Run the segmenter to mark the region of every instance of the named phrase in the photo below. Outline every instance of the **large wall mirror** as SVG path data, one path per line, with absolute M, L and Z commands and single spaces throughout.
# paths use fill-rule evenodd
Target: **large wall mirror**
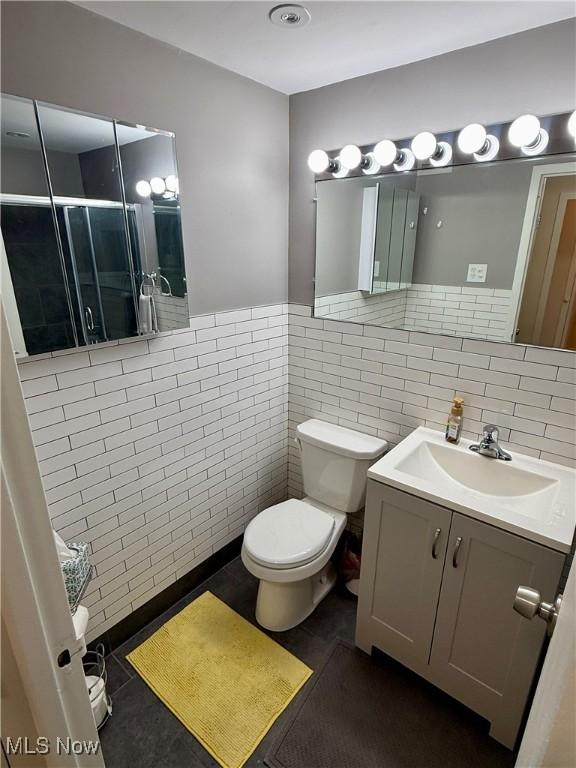
M 317 209 L 315 315 L 319 317 L 472 338 L 576 349 L 576 154 L 566 151 L 534 157 L 508 157 L 500 161 L 464 163 L 376 175 L 362 174 L 349 178 L 333 178 L 316 181 Z
M 3 95 L 1 117 L 1 210 L 3 294 L 14 347 L 19 357 L 186 327 L 189 322 L 174 134 L 66 109 L 49 104 Z

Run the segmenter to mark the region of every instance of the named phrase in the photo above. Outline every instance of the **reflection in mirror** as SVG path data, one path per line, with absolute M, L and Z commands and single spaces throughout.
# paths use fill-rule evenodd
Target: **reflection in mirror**
M 129 337 L 138 332 L 132 267 L 126 236 L 121 182 L 115 144 L 114 125 L 112 121 L 66 110 L 51 105 L 39 104 L 38 110 L 69 284 L 72 288 L 74 316 L 79 338 L 86 344 Z
M 116 123 L 117 133 L 126 200 L 131 217 L 129 229 L 132 249 L 137 267 L 137 282 L 142 330 L 155 323 L 163 330 L 182 327 L 188 319 L 188 309 L 180 211 L 178 178 L 173 134 L 123 123 Z
M 402 174 L 321 181 L 317 182 L 317 212 L 315 316 L 458 336 L 576 349 L 576 166 L 574 154 L 429 169 Z
M 13 343 L 18 356 L 47 352 L 75 346 L 75 333 L 53 218 L 33 101 L 1 95 L 1 175 L 2 281 L 3 298 Z

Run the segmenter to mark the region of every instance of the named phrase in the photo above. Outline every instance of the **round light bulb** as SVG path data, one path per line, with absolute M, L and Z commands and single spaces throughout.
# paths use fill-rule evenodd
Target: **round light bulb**
M 481 162 L 487 162 L 495 159 L 499 151 L 500 144 L 498 138 L 493 135 L 487 135 L 485 144 L 481 151 L 473 154 L 474 160 Z
M 434 167 L 443 167 L 447 165 L 451 162 L 453 153 L 452 147 L 448 142 L 440 141 L 437 145 L 437 152 L 434 156 L 430 158 L 430 164 Z
M 145 180 L 141 180 L 137 182 L 135 187 L 137 194 L 141 197 L 146 198 L 151 196 L 152 190 L 149 182 Z
M 164 180 L 160 177 L 153 177 L 150 181 L 150 186 L 154 194 L 161 195 L 166 191 L 166 185 Z
M 339 156 L 335 159 L 335 170 L 332 171 L 332 176 L 335 178 L 343 178 L 347 176 L 349 172 L 349 169 L 343 165 Z
M 460 131 L 457 141 L 458 147 L 461 152 L 465 154 L 473 154 L 479 152 L 484 146 L 486 142 L 487 132 L 483 125 L 477 123 L 473 123 L 468 125 Z
M 576 111 L 574 111 L 571 115 L 568 121 L 568 131 L 571 136 L 576 139 Z
M 431 158 L 437 150 L 437 140 L 433 133 L 425 131 L 418 134 L 414 137 L 411 143 L 411 148 L 414 155 L 417 159 L 422 161 Z
M 537 141 L 540 130 L 540 120 L 534 115 L 527 114 L 521 116 L 514 120 L 510 126 L 508 133 L 508 137 L 511 144 L 516 147 L 525 147 Z
M 323 173 L 329 168 L 330 162 L 328 155 L 324 150 L 318 149 L 312 151 L 308 157 L 308 166 L 310 170 L 317 174 Z
M 391 165 L 396 160 L 398 153 L 397 147 L 394 142 L 388 139 L 386 139 L 377 143 L 374 148 L 374 155 L 377 162 L 384 167 Z
M 365 167 L 363 165 L 362 172 L 366 175 L 373 175 L 377 173 L 380 169 L 380 165 L 377 161 L 375 157 L 374 152 L 370 152 L 365 155 L 366 161 Z
M 356 145 L 350 144 L 342 148 L 339 155 L 341 164 L 349 170 L 354 170 L 362 163 L 362 154 L 359 148 Z
M 414 168 L 415 162 L 415 156 L 411 150 L 407 148 L 404 148 L 399 151 L 400 157 L 399 161 L 393 165 L 395 171 L 401 172 L 404 171 L 408 171 Z
M 175 175 L 171 174 L 166 177 L 165 180 L 166 189 L 170 192 L 177 193 L 179 188 L 178 185 L 178 179 Z

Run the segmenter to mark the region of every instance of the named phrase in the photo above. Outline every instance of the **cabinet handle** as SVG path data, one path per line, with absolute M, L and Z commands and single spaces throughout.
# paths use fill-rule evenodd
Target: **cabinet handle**
M 432 547 L 432 557 L 433 559 L 437 559 L 438 555 L 437 548 L 439 540 L 441 533 L 441 528 L 436 528 Z
M 458 568 L 458 561 L 457 563 L 458 554 L 460 547 L 462 543 L 462 537 L 457 537 L 457 538 L 453 554 L 452 564 L 454 568 Z

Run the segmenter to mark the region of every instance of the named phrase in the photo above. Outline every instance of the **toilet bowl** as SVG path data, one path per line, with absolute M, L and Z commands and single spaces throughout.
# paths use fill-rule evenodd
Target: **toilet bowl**
M 260 580 L 256 608 L 256 619 L 261 626 L 272 631 L 284 631 L 301 623 L 330 591 L 336 580 L 336 571 L 330 559 L 346 526 L 347 514 L 359 510 L 365 505 L 366 475 L 369 466 L 388 448 L 385 441 L 345 428 L 312 419 L 298 426 L 296 440 L 301 455 L 303 482 L 306 497 L 300 500 L 291 499 L 263 510 L 248 525 L 244 535 L 241 557 L 246 569 Z

